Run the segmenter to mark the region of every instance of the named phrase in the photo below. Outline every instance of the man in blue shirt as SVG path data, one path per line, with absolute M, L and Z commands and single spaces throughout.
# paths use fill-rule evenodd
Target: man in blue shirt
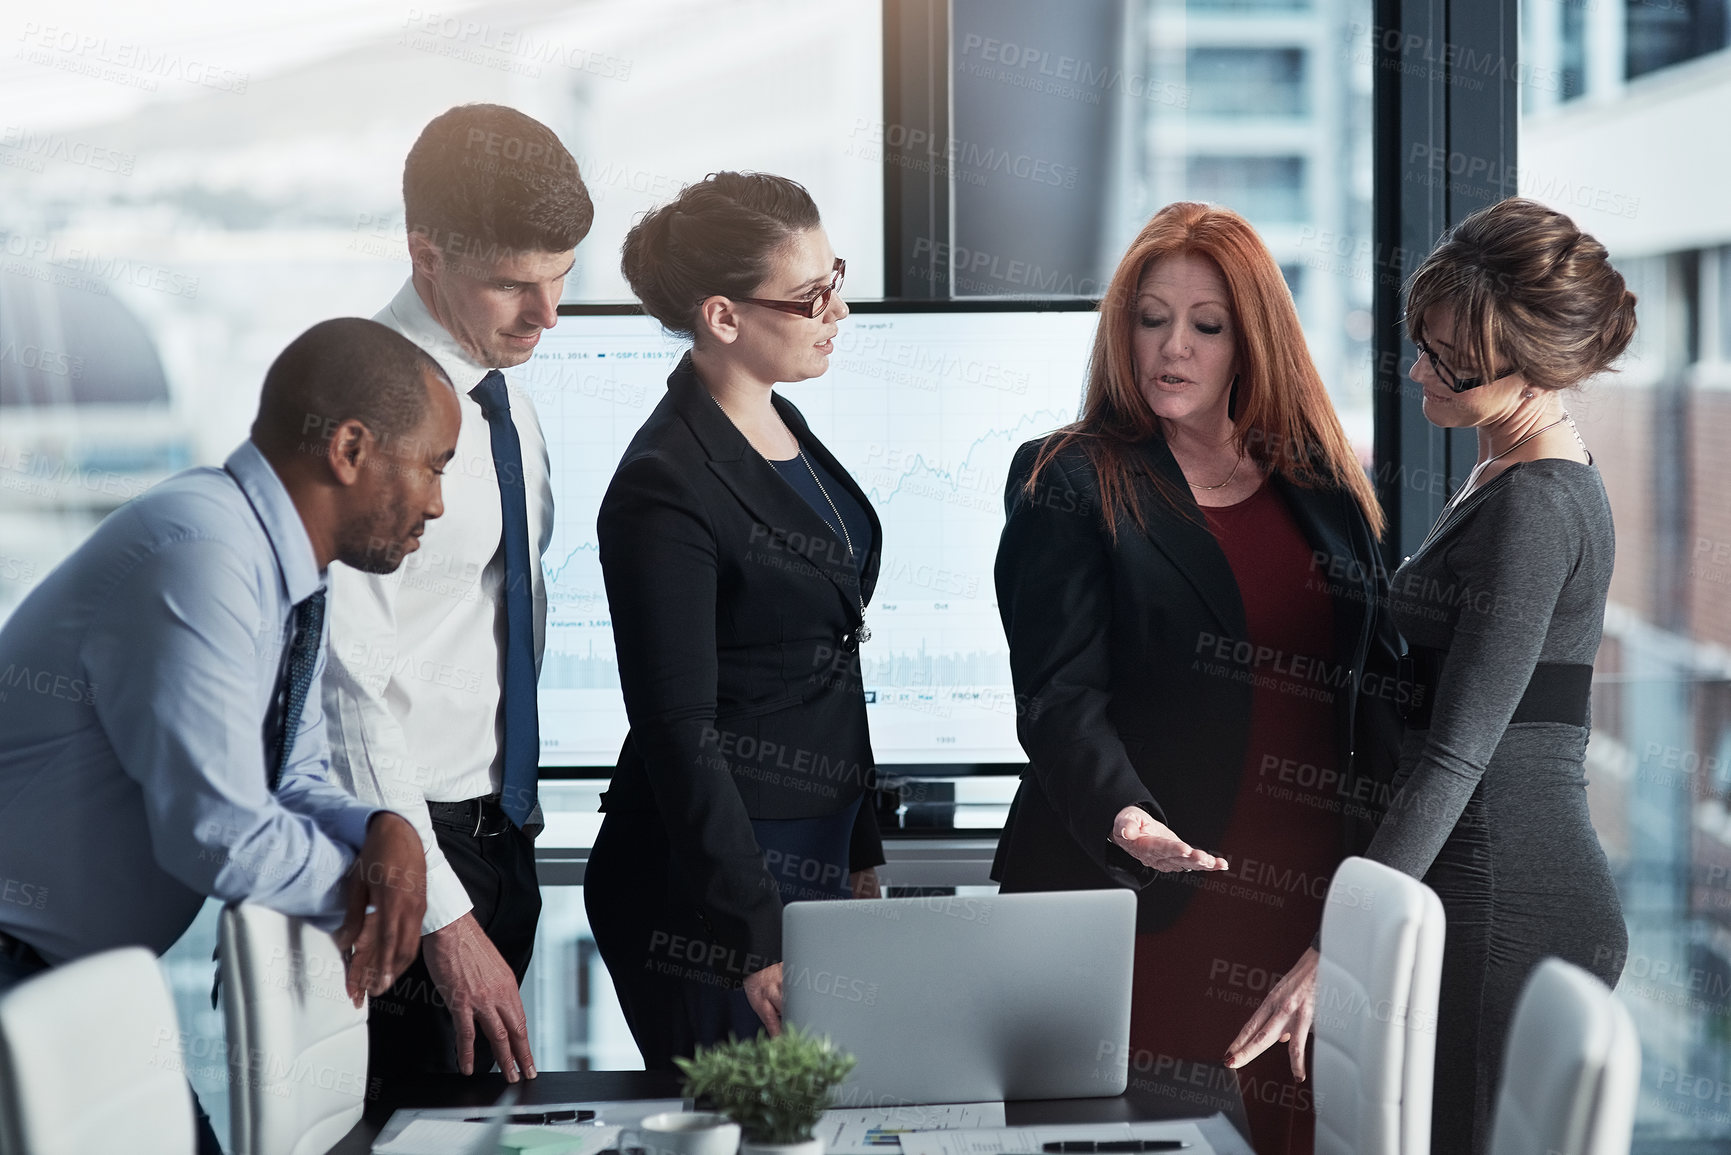
M 0 921 L 0 992 L 40 969 L 109 948 L 137 943 L 161 953 L 185 931 L 207 897 L 255 902 L 332 927 L 348 962 L 349 997 L 385 992 L 416 955 L 425 905 L 425 860 L 414 826 L 394 812 L 362 804 L 327 780 L 329 757 L 318 679 L 324 665 L 324 570 L 333 559 L 373 572 L 391 572 L 415 547 L 427 521 L 443 513 L 439 474 L 454 452 L 460 416 L 446 373 L 410 341 L 371 321 L 348 318 L 320 323 L 292 342 L 270 367 L 251 436 L 220 467 L 185 470 L 115 512 L 23 601 L 0 631 Z

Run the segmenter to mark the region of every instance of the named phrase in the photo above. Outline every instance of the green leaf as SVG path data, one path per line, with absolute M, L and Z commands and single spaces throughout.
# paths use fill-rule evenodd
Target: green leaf
M 811 1130 L 829 1104 L 831 1090 L 855 1067 L 854 1057 L 835 1048 L 828 1038 L 810 1034 L 790 1025 L 774 1040 L 760 1032 L 756 1038 L 698 1048 L 693 1058 L 674 1060 L 684 1076 L 683 1093 L 695 1100 L 705 1100 L 740 1124 L 745 1138 L 756 1143 L 796 1143 L 811 1139 Z

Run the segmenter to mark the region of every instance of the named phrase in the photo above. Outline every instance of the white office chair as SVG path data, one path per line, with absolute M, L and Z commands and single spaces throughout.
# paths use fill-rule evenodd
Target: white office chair
M 1322 928 L 1312 1066 L 1316 1109 L 1316 1151 L 1321 1155 L 1424 1155 L 1429 1149 L 1436 1018 L 1444 933 L 1444 912 L 1436 893 L 1418 881 L 1368 859 L 1353 857 L 1342 862 L 1330 887 Z
M 196 1147 L 193 1105 L 182 1063 L 179 1032 L 172 998 L 154 954 L 144 948 L 132 947 L 103 952 L 48 970 L 17 986 L 0 999 L 0 1155 L 86 1155 L 90 1152 L 123 1150 L 154 1155 L 191 1155 Z
M 1528 979 L 1519 1001 L 1505 1050 L 1502 1080 L 1494 1112 L 1490 1155 L 1514 1155 L 1540 1151 L 1561 1155 L 1628 1155 L 1642 1056 L 1631 1015 L 1599 980 L 1573 964 L 1554 958 L 1545 960 Z
M 355 1008 L 346 996 L 344 962 L 331 936 L 302 921 L 250 903 L 226 906 L 220 920 L 221 972 L 230 1069 L 231 1155 L 310 1155 L 333 1146 L 362 1115 L 367 1081 L 366 1010 Z

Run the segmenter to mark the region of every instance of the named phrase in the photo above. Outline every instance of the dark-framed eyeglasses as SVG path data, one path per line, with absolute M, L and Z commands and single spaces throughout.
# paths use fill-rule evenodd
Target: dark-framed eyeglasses
M 1442 361 L 1436 352 L 1421 338 L 1414 338 L 1414 344 L 1418 351 L 1427 358 L 1436 374 L 1451 391 L 1458 394 L 1482 386 L 1487 380 L 1483 375 L 1470 377 L 1460 377 Z M 1491 376 L 1488 380 L 1493 381 L 1500 380 L 1520 372 L 1519 367 L 1513 367 Z
M 845 260 L 839 257 L 834 262 L 832 278 L 828 286 L 819 290 L 813 295 L 798 301 L 787 301 L 753 298 L 738 298 L 739 302 L 755 304 L 810 319 L 819 317 L 825 312 L 833 296 L 840 291 L 845 274 Z

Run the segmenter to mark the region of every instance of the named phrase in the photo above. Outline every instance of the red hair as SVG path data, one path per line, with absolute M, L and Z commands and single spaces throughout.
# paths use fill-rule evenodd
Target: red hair
M 1161 435 L 1159 423 L 1136 381 L 1133 336 L 1141 283 L 1151 265 L 1165 258 L 1184 254 L 1204 256 L 1219 269 L 1227 286 L 1239 369 L 1234 427 L 1240 448 L 1262 467 L 1303 488 L 1344 488 L 1356 499 L 1374 535 L 1380 539 L 1386 522 L 1368 478 L 1355 456 L 1305 342 L 1291 294 L 1271 254 L 1248 222 L 1232 210 L 1195 202 L 1176 202 L 1160 210 L 1138 235 L 1118 265 L 1101 303 L 1081 419 L 1051 436 L 1038 455 L 1027 485 L 1030 494 L 1042 469 L 1067 445 L 1081 444 L 1098 476 L 1102 506 L 1114 535 L 1120 513 L 1147 528 L 1133 482 L 1137 445 Z M 1194 501 L 1157 476 L 1155 490 L 1178 511 L 1193 515 Z

